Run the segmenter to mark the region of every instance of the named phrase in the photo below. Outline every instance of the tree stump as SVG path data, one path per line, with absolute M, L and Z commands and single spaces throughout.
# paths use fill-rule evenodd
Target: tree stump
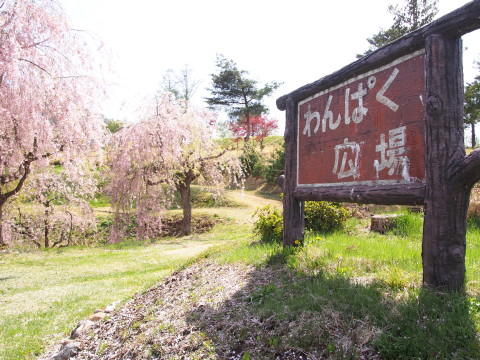
M 392 229 L 396 226 L 396 220 L 398 216 L 397 214 L 389 214 L 387 215 L 383 214 L 385 215 L 375 215 L 371 217 L 371 231 L 372 231 L 383 234 L 387 231 L 388 231 Z

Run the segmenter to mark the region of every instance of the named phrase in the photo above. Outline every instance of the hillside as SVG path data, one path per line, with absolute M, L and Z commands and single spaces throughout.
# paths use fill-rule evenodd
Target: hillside
M 70 344 L 78 351 L 74 359 L 349 359 L 412 359 L 416 358 L 471 359 L 480 357 L 478 329 L 480 325 L 480 275 L 476 261 L 480 253 L 480 231 L 476 225 L 470 223 L 468 236 L 467 273 L 468 281 L 465 293 L 448 294 L 429 291 L 421 287 L 421 215 L 404 212 L 400 229 L 383 235 L 368 232 L 369 219 L 350 219 L 344 230 L 331 234 L 307 234 L 305 247 L 286 251 L 276 244 L 261 244 L 251 237 L 251 213 L 255 207 L 267 204 L 278 205 L 279 201 L 266 199 L 253 192 L 234 191 L 228 194 L 237 201 L 242 201 L 244 208 L 226 210 L 225 215 L 235 219 L 237 238 L 211 248 L 145 292 L 138 294 Z

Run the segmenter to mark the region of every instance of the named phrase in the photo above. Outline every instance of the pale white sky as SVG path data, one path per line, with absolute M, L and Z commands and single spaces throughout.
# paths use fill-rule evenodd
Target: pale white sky
M 208 93 L 205 89 L 210 85 L 210 74 L 216 71 L 215 64 L 216 54 L 221 54 L 237 63 L 240 69 L 246 70 L 261 83 L 274 80 L 284 84 L 267 102 L 271 116 L 279 120 L 283 129 L 284 113 L 277 110 L 275 104 L 276 98 L 331 73 L 356 60 L 355 54 L 362 52 L 369 46 L 365 39 L 378 31 L 391 25 L 392 19 L 386 8 L 390 4 L 396 4 L 404 0 L 299 0 L 295 1 L 277 0 L 135 0 L 59 0 L 75 28 L 87 30 L 102 40 L 114 56 L 112 63 L 113 73 L 109 72 L 105 76 L 117 84 L 110 89 L 111 98 L 104 110 L 107 117 L 123 120 L 132 120 L 132 112 L 145 95 L 156 91 L 164 73 L 169 69 L 179 70 L 187 64 L 193 71 L 193 77 L 201 81 L 195 100 L 199 105 Z M 471 81 L 478 71 L 472 67 L 474 58 L 480 59 L 480 30 L 464 37 L 464 69 L 466 81 Z M 465 4 L 468 0 L 439 0 L 439 17 Z

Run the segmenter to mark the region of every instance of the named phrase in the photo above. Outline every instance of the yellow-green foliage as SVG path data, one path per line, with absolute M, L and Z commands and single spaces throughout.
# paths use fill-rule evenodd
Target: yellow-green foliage
M 344 223 L 351 215 L 349 211 L 344 208 L 342 204 L 330 202 L 305 202 L 305 226 L 306 230 L 325 233 L 334 231 L 342 228 Z M 281 243 L 283 238 L 283 214 L 278 210 L 268 205 L 257 209 L 254 215 L 256 219 L 254 223 L 254 230 L 256 234 L 260 236 L 260 241 L 268 243 Z
M 341 229 L 344 223 L 351 215 L 349 211 L 343 207 L 341 203 L 322 201 L 323 202 L 312 201 L 310 202 L 305 202 L 305 229 L 316 232 L 326 233 Z
M 277 209 L 268 205 L 257 209 L 254 215 L 257 219 L 254 223 L 254 232 L 260 236 L 261 242 L 272 243 L 281 243 L 283 238 L 283 217 L 281 212 Z

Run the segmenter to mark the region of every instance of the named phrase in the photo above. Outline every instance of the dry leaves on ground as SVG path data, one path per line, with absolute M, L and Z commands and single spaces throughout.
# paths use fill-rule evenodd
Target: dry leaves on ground
M 356 352 L 358 358 L 376 358 L 366 344 L 371 340 L 372 332 L 370 328 L 349 329 L 339 313 L 327 308 L 323 313 L 305 311 L 298 315 L 293 314 L 280 317 L 276 313 L 254 310 L 262 300 L 263 289 L 275 288 L 279 289 L 295 281 L 294 276 L 284 268 L 276 267 L 255 268 L 243 265 L 221 265 L 206 259 L 170 276 L 162 284 L 136 296 L 104 321 L 97 324 L 81 338 L 75 340 L 80 342 L 79 351 L 72 359 L 271 359 L 275 360 L 341 358 L 333 355 L 327 339 L 336 339 L 336 346 L 340 349 L 344 347 L 342 354 Z M 303 340 L 306 350 L 291 344 L 302 344 Z M 284 296 L 289 296 L 287 289 Z

